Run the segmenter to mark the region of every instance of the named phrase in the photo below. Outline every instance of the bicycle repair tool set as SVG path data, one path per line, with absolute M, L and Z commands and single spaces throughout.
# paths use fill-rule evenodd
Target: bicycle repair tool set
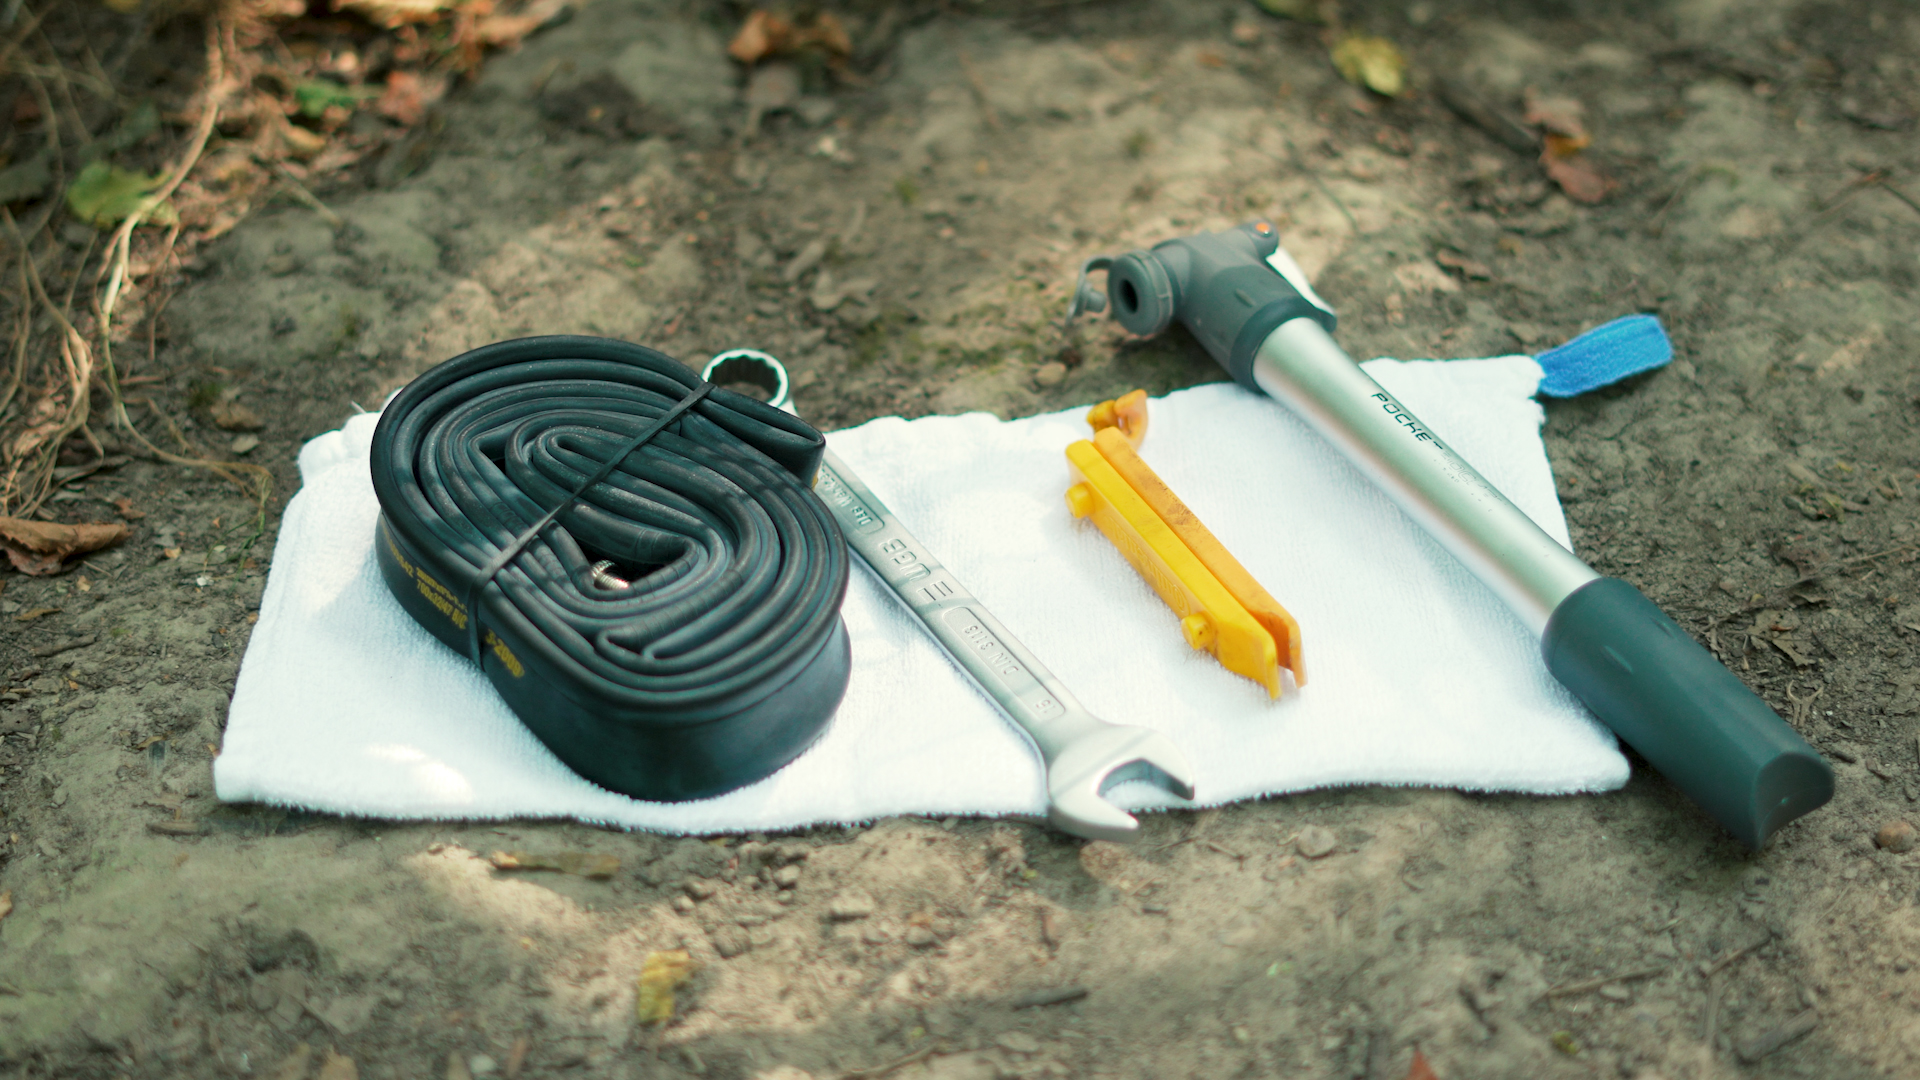
M 778 826 L 906 812 L 1008 812 L 1023 796 L 996 778 L 1019 765 L 973 717 L 964 685 L 916 660 L 933 641 L 1038 750 L 1047 817 L 1073 834 L 1125 841 L 1139 831 L 1115 786 L 1142 779 L 1179 798 L 1220 799 L 1363 780 L 1548 791 L 1617 786 L 1626 770 L 1611 740 L 1560 695 L 1547 673 L 1748 846 L 1831 797 L 1832 771 L 1810 746 L 1631 585 L 1590 570 L 1536 520 L 1564 535 L 1538 439 L 1533 391 L 1610 348 L 1610 379 L 1666 361 L 1664 333 L 1642 316 L 1584 335 L 1557 369 L 1525 358 L 1360 369 L 1330 339 L 1334 318 L 1264 222 L 1087 262 L 1068 317 L 1106 308 L 1133 334 L 1155 335 L 1179 319 L 1241 386 L 1279 402 L 1307 428 L 1227 385 L 1184 390 L 1155 407 L 1154 469 L 1144 460 L 1145 394 L 1098 405 L 1077 437 L 1061 418 L 882 420 L 833 438 L 878 472 L 924 544 L 790 407 L 779 361 L 748 349 L 718 356 L 700 378 L 662 352 L 601 338 L 546 337 L 496 343 L 447 361 L 409 384 L 384 409 L 302 449 L 303 489 L 288 512 L 215 776 L 220 795 L 395 816 L 556 814 L 687 830 Z M 1439 409 L 1427 387 L 1512 386 L 1505 425 L 1532 464 L 1493 472 L 1534 515 L 1521 512 L 1368 372 Z M 391 602 L 479 671 L 525 729 L 510 732 L 460 674 L 384 623 Z M 1316 629 L 1316 690 L 1303 694 L 1302 627 L 1227 546 L 1267 577 L 1285 567 L 1284 594 Z M 979 575 L 1041 649 L 1030 649 L 945 567 L 933 548 Z M 1183 713 L 1179 725 L 1106 724 L 1067 691 L 1068 678 L 1126 721 Z M 593 789 L 572 790 L 517 742 L 526 732 Z M 1527 756 L 1534 740 L 1586 761 L 1569 772 Z M 1489 418 L 1502 396 L 1469 391 L 1465 413 Z M 898 607 L 848 571 L 851 547 Z M 384 672 L 364 689 L 337 675 L 354 662 Z M 1434 763 L 1492 752 L 1510 760 L 1464 769 Z M 1351 497 L 1362 475 L 1399 508 Z M 959 795 L 983 767 L 999 796 Z M 1500 460 L 1484 431 L 1469 431 L 1478 462 Z M 295 715 L 338 718 L 325 733 L 299 728 Z M 771 402 L 715 386 L 762 383 Z M 1420 628 L 1378 609 L 1406 601 Z M 1537 659 L 1502 642 L 1535 635 Z M 1373 735 L 1342 733 L 1370 709 Z M 1447 554 L 1408 546 L 1424 530 Z M 1480 708 L 1462 692 L 1509 701 Z M 1107 297 L 1086 282 L 1105 269 Z

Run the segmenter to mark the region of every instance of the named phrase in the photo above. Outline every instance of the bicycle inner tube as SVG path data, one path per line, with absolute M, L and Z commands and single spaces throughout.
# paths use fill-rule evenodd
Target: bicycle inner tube
M 645 800 L 676 801 L 714 796 L 760 780 L 796 758 L 823 733 L 846 688 L 851 652 L 839 611 L 849 575 L 845 539 L 810 489 L 826 443 L 818 430 L 763 402 L 710 385 L 663 352 L 593 336 L 548 336 L 493 343 L 444 362 L 404 387 L 382 413 L 371 448 L 372 481 L 382 509 L 375 546 L 383 579 L 405 610 L 441 641 L 476 662 L 530 731 L 578 774 L 608 789 Z

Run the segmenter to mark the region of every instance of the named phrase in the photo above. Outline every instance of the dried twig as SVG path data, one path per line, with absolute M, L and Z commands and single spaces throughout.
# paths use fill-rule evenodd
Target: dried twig
M 1850 181 L 1835 195 L 1825 200 L 1821 210 L 1804 225 L 1791 239 L 1788 246 L 1795 246 L 1846 208 L 1857 195 L 1871 187 L 1883 186 L 1888 173 L 1882 169 L 1874 169 Z
M 287 190 L 295 199 L 312 210 L 331 227 L 337 229 L 341 228 L 347 223 L 340 215 L 328 207 L 303 184 L 283 162 L 274 161 L 271 165 L 281 179 Z
M 1438 82 L 1439 98 L 1450 110 L 1511 150 L 1529 158 L 1537 157 L 1542 147 L 1539 134 L 1507 116 L 1478 95 L 1461 80 L 1443 77 Z
M 1920 203 L 1900 189 L 1895 187 L 1886 176 L 1882 176 L 1877 183 L 1880 187 L 1915 211 L 1920 213 Z
M 1736 1054 L 1742 1063 L 1750 1065 L 1775 1052 L 1791 1042 L 1812 1032 L 1819 1025 L 1819 1015 L 1810 1007 L 1791 1018 L 1777 1028 L 1740 1042 L 1736 1047 Z
M 11 405 L 24 381 L 32 331 L 32 298 L 31 287 L 27 279 L 25 261 L 23 257 L 20 270 L 19 317 L 13 345 L 11 370 L 4 390 L 0 392 L 0 415 L 5 415 L 7 408 Z
M 997 130 L 1001 126 L 998 111 L 993 105 L 984 80 L 972 62 L 966 50 L 962 48 L 955 52 L 963 74 L 989 127 Z
M 22 445 L 4 487 L 0 487 L 0 507 L 5 507 L 19 496 L 17 517 L 36 511 L 51 491 L 52 473 L 60 445 L 86 422 L 94 361 L 89 343 L 73 325 L 62 305 L 56 305 L 48 294 L 26 242 L 9 210 L 0 206 L 0 215 L 20 250 L 31 291 L 58 326 L 66 392 L 70 395 L 64 416 L 34 445 Z M 24 466 L 28 474 L 24 490 L 20 485 L 19 475 Z
M 1654 977 L 1668 970 L 1667 966 L 1657 966 L 1621 974 L 1597 977 L 1552 988 L 1546 991 L 1546 997 L 1572 996 L 1585 993 L 1613 983 L 1624 983 Z
M 1920 541 L 1907 541 L 1872 553 L 1826 562 L 1788 584 L 1765 595 L 1759 600 L 1739 607 L 1713 620 L 1713 625 L 1724 625 L 1729 619 L 1789 603 L 1795 590 L 1817 583 L 1838 571 L 1920 549 Z
M 220 102 L 228 94 L 224 44 L 231 36 L 225 20 L 212 18 L 207 25 L 206 47 L 207 65 L 201 114 L 188 148 L 160 186 L 146 196 L 116 230 L 108 246 L 104 288 L 96 293 L 95 306 L 99 337 L 102 373 L 109 393 L 110 423 L 139 441 L 154 456 L 171 463 L 207 469 L 248 492 L 263 507 L 270 492 L 271 474 L 259 465 L 221 462 L 202 456 L 168 419 L 167 424 L 178 443 L 192 456 L 174 454 L 156 447 L 131 421 L 111 350 L 113 316 L 130 281 L 132 234 L 154 210 L 171 197 L 199 161 L 218 119 Z M 153 266 L 163 266 L 180 230 L 171 229 Z M 253 476 L 252 486 L 241 481 L 241 474 Z
M 69 85 L 79 85 L 97 97 L 111 101 L 119 97 L 110 82 L 99 74 L 75 72 L 59 66 L 47 66 L 26 62 L 16 62 L 10 66 L 14 71 Z
M 872 1080 L 919 1061 L 933 1054 L 938 1048 L 936 1044 L 930 1044 L 914 1052 L 889 1062 L 874 1066 L 849 1070 L 841 1074 L 841 1080 Z
M 1710 1062 L 1715 1055 L 1719 1009 L 1723 990 L 1723 980 L 1716 974 L 1708 978 L 1708 990 L 1703 1023 L 1702 1038 L 1706 1057 Z
M 1039 1008 L 1082 1000 L 1089 996 L 1090 989 L 1082 984 L 1034 991 L 1020 996 L 1010 1001 L 1008 1007 L 1012 1010 Z
M 1201 840 L 1203 845 L 1217 853 L 1224 855 L 1237 861 L 1242 861 L 1248 858 L 1247 854 L 1232 849 L 1213 840 Z
M 1703 963 L 1701 967 L 1702 974 L 1710 979 L 1748 954 L 1772 942 L 1772 933 L 1768 932 L 1758 940 L 1733 950 L 1708 963 Z
M 206 44 L 207 64 L 204 101 L 201 116 L 188 149 L 162 184 L 143 199 L 119 226 L 109 244 L 109 271 L 104 297 L 98 304 L 101 317 L 102 358 L 112 384 L 109 327 L 123 288 L 127 284 L 132 234 L 154 210 L 170 198 L 201 157 L 218 117 L 220 100 L 226 92 L 225 75 L 218 20 L 209 21 Z

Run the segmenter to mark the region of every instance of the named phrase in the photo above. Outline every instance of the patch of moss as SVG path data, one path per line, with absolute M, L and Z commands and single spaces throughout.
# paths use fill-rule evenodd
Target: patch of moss
M 938 367 L 951 369 L 979 368 L 1011 360 L 1017 364 L 1030 366 L 1038 362 L 1041 352 L 1040 344 L 1029 339 L 997 343 L 983 348 L 964 348 L 956 346 L 943 346 L 935 351 Z
M 342 352 L 364 332 L 370 321 L 364 314 L 350 304 L 343 303 L 337 309 L 334 329 L 328 341 L 328 352 L 335 354 Z
M 855 334 L 849 368 L 857 370 L 890 354 L 910 364 L 917 362 L 925 346 L 917 331 L 907 329 L 913 321 L 912 313 L 902 308 L 888 306 L 883 308 L 878 316 Z
M 205 410 L 221 400 L 227 389 L 224 383 L 209 380 L 196 382 L 190 385 L 187 404 L 191 410 Z

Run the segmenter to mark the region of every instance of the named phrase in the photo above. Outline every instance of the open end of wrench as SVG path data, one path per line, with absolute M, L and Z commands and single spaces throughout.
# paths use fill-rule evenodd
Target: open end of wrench
M 1168 736 L 1144 727 L 1104 725 L 1080 735 L 1061 749 L 1047 762 L 1050 822 L 1062 831 L 1089 839 L 1127 843 L 1139 839 L 1140 824 L 1134 816 L 1107 800 L 1106 792 L 1116 785 L 1133 779 L 1150 782 L 1185 800 L 1194 796 L 1193 770 L 1185 756 Z

